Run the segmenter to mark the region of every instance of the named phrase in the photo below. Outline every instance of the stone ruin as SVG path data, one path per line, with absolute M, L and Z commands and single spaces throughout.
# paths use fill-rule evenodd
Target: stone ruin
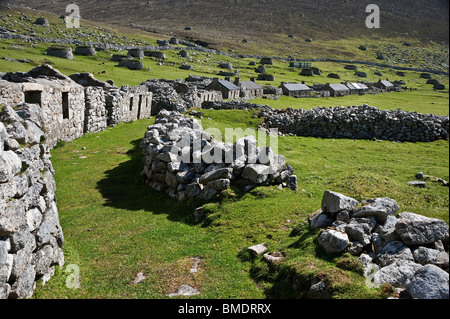
M 0 299 L 11 298 L 28 298 L 32 296 L 38 279 L 42 279 L 42 284 L 51 278 L 55 270 L 54 265 L 64 266 L 64 257 L 62 247 L 64 239 L 56 207 L 54 172 L 50 157 L 50 149 L 56 145 L 59 140 L 70 141 L 90 132 L 97 132 L 120 123 L 150 117 L 152 96 L 145 86 L 117 88 L 109 83 L 97 80 L 91 74 L 85 73 L 75 74 L 68 77 L 48 65 L 42 65 L 26 73 L 21 72 L 4 74 L 0 79 Z
M 41 279 L 44 284 L 55 272 L 55 265 L 63 266 L 64 262 L 62 247 L 64 239 L 58 216 L 55 194 L 54 172 L 50 158 L 49 146 L 45 144 L 44 121 L 44 115 L 36 104 L 30 104 L 24 103 L 14 108 L 0 105 L 0 260 L 0 299 L 13 298 L 28 298 L 32 296 L 36 285 L 36 280 Z
M 299 136 L 305 136 L 329 138 L 371 139 L 410 142 L 429 142 L 449 138 L 449 117 L 430 114 L 422 114 L 415 112 L 407 112 L 399 110 L 382 110 L 366 105 L 361 106 L 339 107 L 330 108 L 320 107 L 309 110 L 295 110 L 291 109 L 283 110 L 263 110 L 259 115 L 265 118 L 262 126 L 267 129 L 276 128 L 283 134 L 291 134 Z
M 389 284 L 396 288 L 398 298 L 431 299 L 449 299 L 449 256 L 445 249 L 449 244 L 449 227 L 445 221 L 408 212 L 403 212 L 396 215 L 400 208 L 395 200 L 388 198 L 380 198 L 370 199 L 360 203 L 353 198 L 331 191 L 326 191 L 323 196 L 321 208 L 309 216 L 310 229 L 322 229 L 316 240 L 327 253 L 336 255 L 348 252 L 357 257 L 364 267 L 364 274 L 369 285 L 378 286 Z M 315 296 L 326 296 L 325 282 L 322 286 L 317 284 L 311 290 L 321 286 L 322 293 L 310 292 Z
M 149 126 L 141 145 L 144 156 L 143 161 L 144 167 L 142 175 L 147 184 L 152 188 L 158 191 L 165 191 L 168 195 L 181 201 L 192 198 L 206 201 L 235 184 L 246 187 L 275 184 L 297 190 L 297 179 L 291 166 L 287 165 L 284 156 L 273 153 L 270 147 L 261 148 L 256 146 L 256 139 L 252 136 L 242 138 L 233 143 L 224 143 L 213 139 L 210 134 L 204 131 L 202 127 L 196 120 L 175 111 L 162 110 L 158 115 L 154 125 Z
M 15 105 L 23 103 L 31 103 L 38 104 L 42 109 L 47 144 L 52 148 L 60 140 L 68 142 L 81 137 L 84 133 L 99 132 L 109 126 L 114 126 L 122 122 L 127 122 L 150 117 L 152 101 L 152 93 L 144 86 L 126 87 L 118 88 L 106 82 L 97 80 L 89 73 L 72 74 L 69 78 L 49 65 L 41 65 L 28 72 L 7 73 L 0 78 L 0 105 Z

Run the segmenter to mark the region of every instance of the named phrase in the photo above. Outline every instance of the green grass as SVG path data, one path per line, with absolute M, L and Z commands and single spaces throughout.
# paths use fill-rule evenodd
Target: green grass
M 313 276 L 326 273 L 331 284 L 334 298 L 385 298 L 383 291 L 365 288 L 363 277 L 356 270 L 336 269 L 345 257 L 326 256 L 314 240 L 316 234 L 303 226 L 308 215 L 320 207 L 322 193 L 329 188 L 360 200 L 388 196 L 397 200 L 401 210 L 414 212 L 448 221 L 449 189 L 430 182 L 424 190 L 406 185 L 418 171 L 449 180 L 449 155 L 448 140 L 431 143 L 402 143 L 285 137 L 279 139 L 279 153 L 285 155 L 288 163 L 293 166 L 299 179 L 299 192 L 295 193 L 287 189 L 279 190 L 275 187 L 259 187 L 246 194 L 236 187 L 204 207 L 209 215 L 197 223 L 191 213 L 202 203 L 179 203 L 143 185 L 140 178 L 142 168 L 139 142 L 152 120 L 140 120 L 133 123 L 123 124 L 103 132 L 87 135 L 52 151 L 52 160 L 55 170 L 59 215 L 65 238 L 66 265 L 75 264 L 79 266 L 81 285 L 80 289 L 70 289 L 65 286 L 66 273 L 61 270 L 44 286 L 38 285 L 35 298 L 165 298 L 165 294 L 176 291 L 181 283 L 188 283 L 200 290 L 202 294 L 194 298 L 281 298 L 304 297 Z M 223 133 L 226 127 L 256 128 L 259 121 L 251 111 L 220 111 L 204 110 L 205 114 L 202 124 L 204 128 L 218 127 Z M 267 243 L 270 251 L 283 251 L 287 258 L 281 267 L 271 268 L 259 259 L 245 258 L 245 248 L 263 242 Z M 200 271 L 194 275 L 188 273 L 194 257 L 201 257 Z M 141 270 L 147 278 L 137 285 L 129 284 Z

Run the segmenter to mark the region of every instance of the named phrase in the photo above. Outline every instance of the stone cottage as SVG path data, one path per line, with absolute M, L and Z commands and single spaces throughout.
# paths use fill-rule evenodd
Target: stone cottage
M 376 87 L 384 91 L 388 92 L 393 91 L 395 90 L 395 86 L 388 80 L 379 80 L 378 82 L 374 84 L 374 87 Z
M 211 84 L 204 89 L 209 90 L 218 91 L 222 92 L 222 95 L 224 99 L 239 99 L 240 95 L 240 88 L 228 80 L 222 80 L 218 78 L 214 78 Z
M 249 81 L 241 81 L 240 78 L 236 78 L 234 82 L 235 85 L 242 88 L 245 92 L 245 97 L 252 99 L 260 97 L 262 97 L 264 93 L 264 88 L 260 85 L 255 82 L 255 78 L 251 78 L 251 80 Z
M 71 141 L 82 136 L 84 132 L 84 115 L 85 101 L 84 88 L 49 65 L 43 65 L 35 68 L 27 73 L 20 72 L 14 73 L 7 73 L 0 80 L 0 104 L 10 105 L 14 105 L 26 102 L 27 103 L 37 104 L 42 108 L 43 118 L 43 122 L 46 134 L 46 143 L 52 147 L 60 140 L 66 141 Z
M 350 94 L 350 89 L 346 86 L 343 84 L 333 84 L 327 83 L 322 90 L 330 92 L 330 96 L 333 97 L 338 97 L 345 96 Z
M 311 92 L 311 88 L 307 86 L 304 82 L 300 83 L 288 83 L 282 82 L 279 88 L 281 88 L 283 95 L 295 97 L 302 97 L 309 96 Z

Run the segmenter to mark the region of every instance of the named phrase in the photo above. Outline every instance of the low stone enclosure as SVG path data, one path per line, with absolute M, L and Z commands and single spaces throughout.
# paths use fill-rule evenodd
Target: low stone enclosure
M 442 220 L 426 217 L 415 213 L 403 212 L 396 215 L 400 208 L 395 200 L 388 198 L 378 198 L 367 200 L 361 203 L 350 197 L 331 191 L 326 191 L 323 196 L 321 208 L 309 216 L 310 229 L 321 229 L 317 241 L 328 254 L 340 254 L 347 252 L 357 257 L 363 265 L 367 285 L 379 287 L 386 284 L 396 287 L 398 298 L 431 299 L 449 299 L 449 256 L 447 252 L 449 243 L 449 226 Z M 309 295 L 318 298 L 327 298 L 327 283 L 318 281 L 312 285 Z
M 291 109 L 283 110 L 264 110 L 258 115 L 265 118 L 262 126 L 267 129 L 277 128 L 280 133 L 324 138 L 374 139 L 407 142 L 429 142 L 449 138 L 449 117 L 430 114 L 422 114 L 413 112 L 382 110 L 366 105 L 361 106 L 339 107 L 330 108 L 320 107 L 309 110 L 295 110 Z
M 60 140 L 68 142 L 80 137 L 85 133 L 103 131 L 108 126 L 113 126 L 121 123 L 149 117 L 151 112 L 152 95 L 145 86 L 127 87 L 118 88 L 106 82 L 97 80 L 90 74 L 86 73 L 74 74 L 69 77 L 64 75 L 49 65 L 41 65 L 26 73 L 21 72 L 13 73 L 8 73 L 0 77 L 0 105 L 5 105 L 9 107 L 23 103 L 30 103 L 37 104 L 42 108 L 46 139 L 47 144 L 52 148 Z
M 56 206 L 54 172 L 50 158 L 49 146 L 43 142 L 44 115 L 36 104 L 22 104 L 14 109 L 10 108 L 0 114 L 0 299 L 13 298 L 27 298 L 32 296 L 38 278 L 45 283 L 53 274 L 55 265 L 63 266 L 64 258 L 62 247 L 64 239 L 62 230 L 59 222 L 58 211 Z
M 175 111 L 162 110 L 157 117 L 154 125 L 149 126 L 141 145 L 144 156 L 143 161 L 144 167 L 142 175 L 149 186 L 158 191 L 164 191 L 170 196 L 180 201 L 192 198 L 206 201 L 235 184 L 245 187 L 276 184 L 297 191 L 297 177 L 282 155 L 274 154 L 269 147 L 262 148 L 257 146 L 255 137 L 251 136 L 240 138 L 233 144 L 214 140 L 209 133 L 204 131 L 201 125 L 196 120 Z

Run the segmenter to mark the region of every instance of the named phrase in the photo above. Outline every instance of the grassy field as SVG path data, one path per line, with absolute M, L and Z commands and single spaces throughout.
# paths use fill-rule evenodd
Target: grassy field
M 103 132 L 88 135 L 51 151 L 55 170 L 59 215 L 65 238 L 64 251 L 67 264 L 44 287 L 38 283 L 35 298 L 166 298 L 166 294 L 175 292 L 183 282 L 199 289 L 201 294 L 193 298 L 252 298 L 304 298 L 315 275 L 326 275 L 332 285 L 333 298 L 386 298 L 386 290 L 367 289 L 354 256 L 326 256 L 314 239 L 318 233 L 309 231 L 306 224 L 307 216 L 319 208 L 324 190 L 337 191 L 360 200 L 388 196 L 398 201 L 401 211 L 409 211 L 449 221 L 449 189 L 430 182 L 424 190 L 406 185 L 419 172 L 449 180 L 449 141 L 439 141 L 432 143 L 402 143 L 296 137 L 279 137 L 279 152 L 295 170 L 299 180 L 299 193 L 272 187 L 259 187 L 246 194 L 238 188 L 231 189 L 209 203 L 194 202 L 180 203 L 143 185 L 140 176 L 142 167 L 139 143 L 152 119 L 120 124 Z M 182 79 L 191 74 L 215 77 L 220 70 L 218 62 L 230 62 L 244 81 L 257 76 L 250 62 L 255 60 L 192 52 L 189 58 L 182 58 L 173 50 L 166 50 L 167 58 L 161 66 L 158 60 L 146 57 L 143 61 L 145 70 L 135 71 L 117 67 L 110 59 L 112 54 L 127 54 L 119 51 L 103 51 L 92 57 L 75 56 L 73 61 L 44 55 L 49 43 L 30 43 L 19 40 L 0 40 L 0 47 L 0 72 L 28 71 L 43 63 L 49 63 L 66 75 L 87 71 L 100 80 L 113 80 L 116 85 L 137 85 L 150 78 Z M 406 71 L 402 78 L 393 70 L 358 65 L 359 71 L 367 72 L 369 81 L 377 81 L 376 70 L 392 81 L 403 80 L 416 91 L 335 98 L 301 99 L 282 97 L 277 100 L 257 99 L 251 102 L 279 108 L 300 108 L 309 109 L 319 106 L 342 106 L 368 104 L 383 109 L 398 109 L 443 115 L 449 115 L 449 94 L 435 91 L 420 78 L 418 72 Z M 348 39 L 314 39 L 302 53 L 293 57 L 318 57 L 323 56 L 376 61 L 376 52 L 392 45 L 400 47 L 405 38 L 386 39 L 379 36 L 371 39 L 363 37 Z M 345 63 L 313 63 L 323 71 L 322 76 L 308 77 L 298 75 L 301 70 L 288 67 L 288 63 L 278 60 L 266 70 L 277 79 L 273 82 L 258 82 L 263 85 L 279 86 L 281 82 L 331 83 L 359 81 L 352 72 L 344 69 Z M 82 40 L 95 40 L 105 35 L 118 36 L 113 41 L 134 45 L 155 44 L 160 35 L 87 22 Z M 202 124 L 205 128 L 256 128 L 260 122 L 256 111 L 220 111 L 204 110 Z M 274 48 L 263 41 L 249 41 L 246 46 L 235 38 L 222 38 L 220 49 L 225 50 L 232 47 L 240 53 L 256 53 L 287 55 L 291 50 L 287 35 L 281 34 Z M 246 247 L 266 242 L 270 251 L 282 251 L 287 257 L 281 267 L 270 267 L 259 258 L 253 259 L 246 253 Z M 447 50 L 448 46 L 412 40 L 413 47 L 422 47 L 407 55 L 414 67 L 426 63 L 424 57 Z M 60 19 L 56 16 L 50 16 L 50 30 L 35 29 L 39 36 L 64 37 Z M 80 289 L 71 289 L 66 286 L 67 268 L 72 263 L 80 268 Z M 16 10 L 10 10 L 11 17 L 18 21 L 14 28 L 24 33 L 40 12 L 29 13 L 29 21 L 20 19 Z M 192 214 L 202 204 L 207 214 L 198 221 Z M 189 270 L 194 263 L 193 258 L 200 258 L 199 271 L 193 275 Z M 183 63 L 191 64 L 194 71 L 183 71 L 178 68 Z M 449 88 L 448 76 L 433 76 Z M 144 274 L 145 280 L 138 284 L 132 284 L 138 273 Z M 27 63 L 9 61 L 1 57 L 31 60 Z M 341 80 L 326 78 L 331 72 L 340 74 Z M 355 49 L 361 44 L 368 45 L 368 52 Z M 64 35 L 76 39 L 77 31 L 73 30 Z
M 38 285 L 35 298 L 166 298 L 166 294 L 175 292 L 182 283 L 189 284 L 200 290 L 201 294 L 193 298 L 296 298 L 304 296 L 313 277 L 319 273 L 327 273 L 333 285 L 333 298 L 386 298 L 383 290 L 367 289 L 353 257 L 345 255 L 340 257 L 327 257 L 314 240 L 316 233 L 308 231 L 305 222 L 308 215 L 320 207 L 322 193 L 328 189 L 344 193 L 359 200 L 388 196 L 397 200 L 402 211 L 410 211 L 448 220 L 449 189 L 432 182 L 423 190 L 406 185 L 418 171 L 449 180 L 449 155 L 448 140 L 431 143 L 401 143 L 285 137 L 280 138 L 280 152 L 294 168 L 299 178 L 299 193 L 272 187 L 259 187 L 246 194 L 236 187 L 204 206 L 209 215 L 197 222 L 193 216 L 194 209 L 203 204 L 198 202 L 179 203 L 143 185 L 140 178 L 142 168 L 139 142 L 152 120 L 140 120 L 133 123 L 126 123 L 100 133 L 90 134 L 52 151 L 52 161 L 56 172 L 58 207 L 65 240 L 66 265 L 73 264 L 79 265 L 81 288 L 71 290 L 64 285 L 67 275 L 62 268 L 58 270 L 55 277 L 44 286 Z M 259 121 L 251 111 L 205 111 L 204 128 L 216 127 L 222 130 L 226 127 L 256 128 Z M 280 268 L 272 268 L 259 259 L 251 259 L 245 252 L 248 246 L 266 242 L 270 251 L 282 251 L 287 259 Z M 201 258 L 199 272 L 192 274 L 188 270 L 194 264 L 193 257 Z M 140 284 L 131 284 L 140 271 L 146 278 Z M 302 283 L 293 290 L 292 283 L 294 279 Z M 343 264 L 355 265 L 347 269 Z

